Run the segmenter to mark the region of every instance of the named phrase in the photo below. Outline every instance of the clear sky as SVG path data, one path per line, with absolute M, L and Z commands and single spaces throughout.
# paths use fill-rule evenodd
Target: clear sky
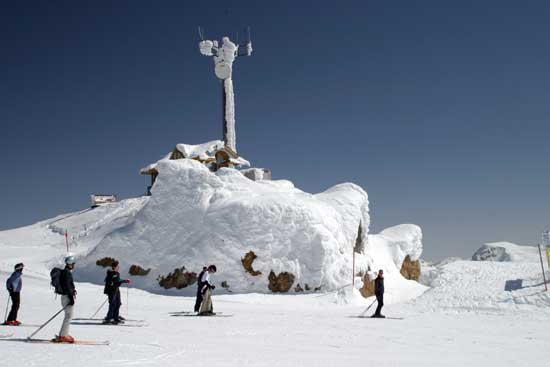
M 115 193 L 122 199 L 143 194 L 149 181 L 137 171 L 167 153 L 177 143 L 199 143 L 221 137 L 221 97 L 211 60 L 199 54 L 197 26 L 203 25 L 209 38 L 233 37 L 246 26 L 252 27 L 253 57 L 238 59 L 234 67 L 238 151 L 255 166 L 271 168 L 275 178 L 289 179 L 305 191 L 318 192 L 346 180 L 360 185 L 370 194 L 372 233 L 398 223 L 414 223 L 423 227 L 425 257 L 432 260 L 454 255 L 468 257 L 484 242 L 507 240 L 523 244 L 537 244 L 541 230 L 550 225 L 550 73 L 550 2 L 546 1 L 239 1 L 95 1 L 5 1 L 0 6 L 0 125 L 1 194 L 0 229 L 12 228 L 89 206 L 90 193 Z

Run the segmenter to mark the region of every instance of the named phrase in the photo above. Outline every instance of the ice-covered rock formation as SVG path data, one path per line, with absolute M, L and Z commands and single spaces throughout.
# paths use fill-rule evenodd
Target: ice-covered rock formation
M 377 234 L 372 234 L 368 236 L 368 245 L 365 250 L 367 257 L 370 262 L 366 266 L 368 270 L 366 275 L 363 279 L 363 286 L 360 292 L 365 296 L 371 296 L 374 292 L 374 279 L 378 270 L 384 270 L 386 280 L 386 284 L 389 284 L 389 293 L 387 298 L 397 301 L 412 297 L 423 292 L 425 288 L 414 281 L 405 279 L 402 275 L 402 268 L 406 258 L 417 263 L 419 265 L 418 261 L 422 252 L 422 233 L 421 228 L 413 224 L 402 224 L 388 228 Z
M 522 246 L 508 242 L 495 242 L 485 244 L 476 251 L 472 256 L 472 260 L 477 261 L 496 261 L 500 262 L 507 261 L 532 261 L 537 262 L 538 251 L 536 247 L 528 246 Z
M 187 159 L 159 161 L 157 167 L 159 174 L 150 199 L 131 224 L 108 235 L 79 265 L 78 273 L 86 279 L 101 282 L 104 275 L 95 266 L 95 260 L 105 257 L 113 257 L 125 263 L 136 264 L 151 270 L 149 275 L 135 280 L 137 286 L 154 291 L 161 290 L 156 279 L 184 266 L 187 273 L 199 273 L 203 265 L 214 263 L 218 266 L 217 282 L 224 282 L 232 292 L 268 291 L 268 279 L 271 272 L 276 276 L 284 272 L 294 275 L 294 287 L 332 289 L 350 283 L 351 275 L 352 250 L 357 238 L 359 223 L 363 228 L 363 242 L 367 240 L 369 221 L 367 193 L 357 186 L 349 183 L 335 186 L 320 194 L 312 195 L 295 188 L 290 181 L 250 181 L 237 170 L 224 168 L 214 173 L 196 161 Z M 254 271 L 262 273 L 254 276 L 245 270 L 241 261 L 250 250 L 257 256 L 253 264 Z M 181 289 L 178 294 L 193 294 L 194 286 Z M 363 265 L 373 261 L 361 255 Z

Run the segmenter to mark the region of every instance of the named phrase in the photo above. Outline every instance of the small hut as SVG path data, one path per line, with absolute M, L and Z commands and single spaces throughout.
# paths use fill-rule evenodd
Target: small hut
M 223 167 L 238 168 L 251 165 L 248 161 L 241 157 L 221 140 L 217 140 L 197 145 L 183 144 L 177 144 L 173 150 L 165 157 L 161 160 L 192 159 L 196 160 L 207 166 L 210 170 L 214 172 Z M 140 175 L 151 175 L 151 184 L 147 189 L 148 195 L 151 195 L 150 191 L 158 175 L 157 166 L 158 162 L 148 165 L 140 170 Z

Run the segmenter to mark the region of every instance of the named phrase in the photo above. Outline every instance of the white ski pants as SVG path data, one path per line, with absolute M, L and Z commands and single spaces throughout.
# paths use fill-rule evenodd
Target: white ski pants
M 64 312 L 64 317 L 62 325 L 59 334 L 59 336 L 68 336 L 69 334 L 69 330 L 70 326 L 73 316 L 74 309 L 74 305 L 72 306 L 69 305 L 70 301 L 69 297 L 65 295 L 61 296 L 61 301 L 62 307 L 65 307 Z

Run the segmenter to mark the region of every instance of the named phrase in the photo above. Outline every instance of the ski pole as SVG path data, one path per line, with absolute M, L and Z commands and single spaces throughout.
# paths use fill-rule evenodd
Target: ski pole
M 99 307 L 96 311 L 90 318 L 93 319 L 106 303 L 108 299 L 106 299 Z
M 6 323 L 7 320 L 9 305 L 11 299 L 11 295 L 10 297 L 8 297 L 6 306 L 5 315 L 4 319 Z
M 127 302 L 126 300 L 127 308 L 127 315 L 125 316 L 129 317 L 129 286 L 127 286 Z
M 69 306 L 65 306 L 51 317 L 50 319 L 40 326 L 37 330 L 27 337 L 27 340 L 29 340 L 35 335 L 48 324 L 56 317 L 68 307 Z
M 371 303 L 372 304 L 368 306 L 361 314 L 362 317 L 377 301 L 377 299 L 376 299 Z

